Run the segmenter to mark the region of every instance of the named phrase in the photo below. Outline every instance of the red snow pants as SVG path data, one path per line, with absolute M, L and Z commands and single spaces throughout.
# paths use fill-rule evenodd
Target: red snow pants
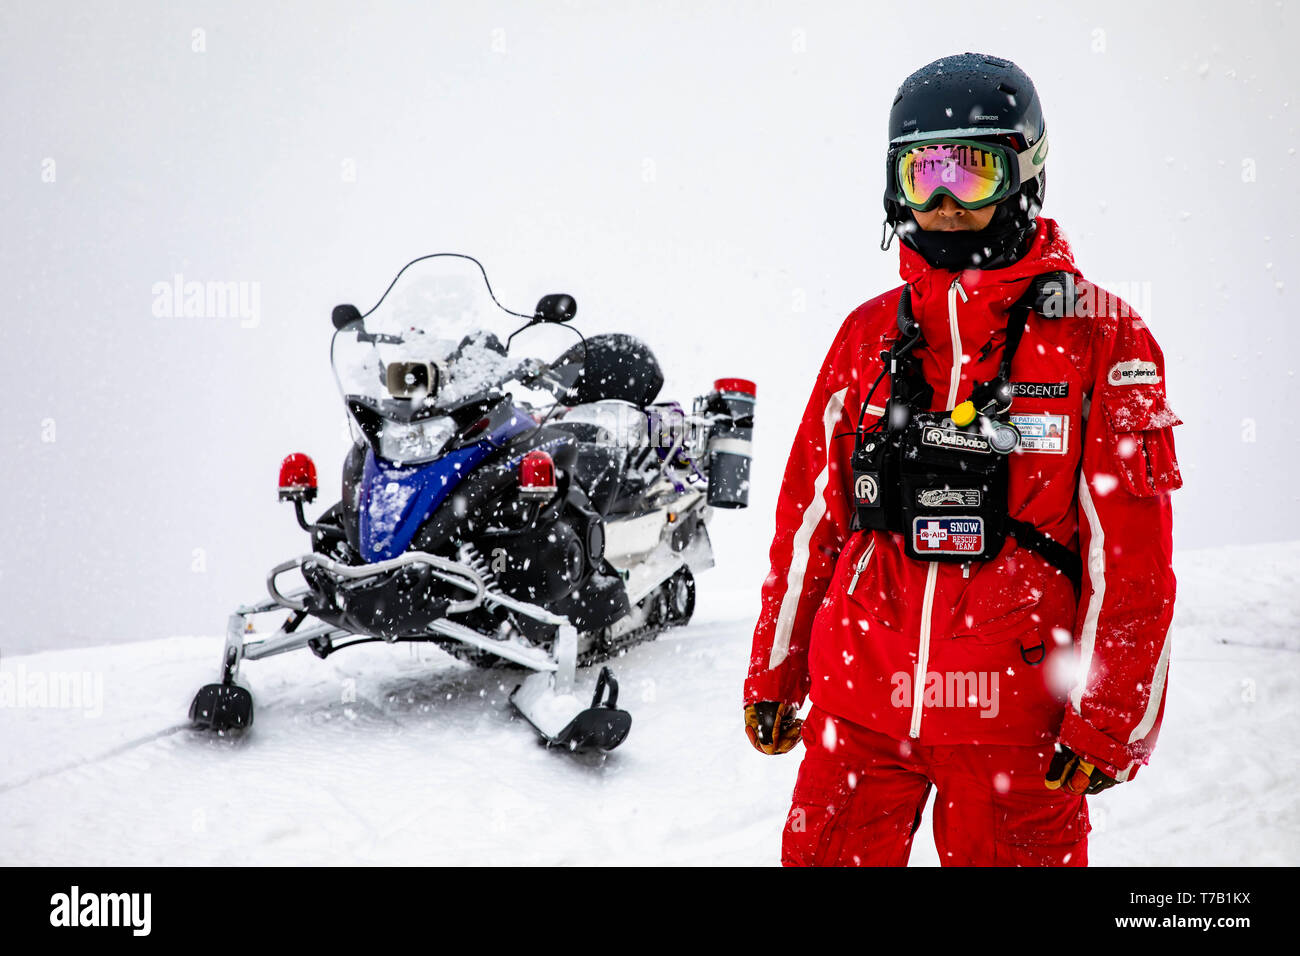
M 957 866 L 1086 866 L 1089 824 L 1085 797 L 1046 789 L 1043 780 L 1055 748 L 1050 744 L 1023 747 L 969 744 L 922 746 L 890 737 L 830 715 L 814 706 L 803 726 L 802 739 L 806 747 L 783 836 L 782 865 L 905 866 L 930 788 L 935 787 L 934 835 L 941 864 Z

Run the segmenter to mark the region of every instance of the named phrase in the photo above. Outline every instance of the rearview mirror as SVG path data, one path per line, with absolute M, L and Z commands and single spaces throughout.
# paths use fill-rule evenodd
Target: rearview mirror
M 359 310 L 355 305 L 347 304 L 341 304 L 334 307 L 332 311 L 332 323 L 336 330 L 341 330 L 350 324 L 361 320 L 362 316 Z
M 576 314 L 576 300 L 569 294 L 551 294 L 542 297 L 538 302 L 534 318 L 535 322 L 558 323 L 565 323 L 571 320 Z

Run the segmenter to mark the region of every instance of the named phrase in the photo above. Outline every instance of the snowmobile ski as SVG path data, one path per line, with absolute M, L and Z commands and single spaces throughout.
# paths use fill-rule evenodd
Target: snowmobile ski
M 618 683 L 608 667 L 601 667 L 590 707 L 573 712 L 578 699 L 571 694 L 557 694 L 554 687 L 555 675 L 544 673 L 531 674 L 511 695 L 511 702 L 540 735 L 547 746 L 567 749 L 572 752 L 611 751 L 621 744 L 629 734 L 632 719 L 628 712 L 618 708 Z
M 252 725 L 254 714 L 252 695 L 246 688 L 233 684 L 208 684 L 200 688 L 193 701 L 189 713 L 190 721 L 196 728 L 221 732 L 238 732 L 246 730 Z

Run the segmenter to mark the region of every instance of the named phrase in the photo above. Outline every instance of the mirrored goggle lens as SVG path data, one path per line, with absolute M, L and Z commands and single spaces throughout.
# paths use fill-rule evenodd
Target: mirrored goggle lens
M 898 169 L 898 180 L 902 198 L 910 205 L 921 207 L 929 203 L 939 190 L 945 191 L 963 205 L 984 205 L 1002 197 L 1008 178 L 1005 158 L 1000 151 L 983 148 L 975 144 L 942 143 L 917 146 L 901 154 Z

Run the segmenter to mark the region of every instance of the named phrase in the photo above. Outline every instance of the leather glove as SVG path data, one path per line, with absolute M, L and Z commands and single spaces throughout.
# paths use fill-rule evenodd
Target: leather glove
M 788 704 L 770 701 L 759 701 L 746 705 L 744 713 L 746 733 L 752 745 L 762 753 L 769 755 L 785 754 L 799 742 L 802 720 L 794 716 L 795 708 Z
M 1116 785 L 1117 781 L 1062 744 L 1058 744 L 1046 774 L 1045 785 L 1049 790 L 1063 789 L 1070 794 L 1096 794 Z

